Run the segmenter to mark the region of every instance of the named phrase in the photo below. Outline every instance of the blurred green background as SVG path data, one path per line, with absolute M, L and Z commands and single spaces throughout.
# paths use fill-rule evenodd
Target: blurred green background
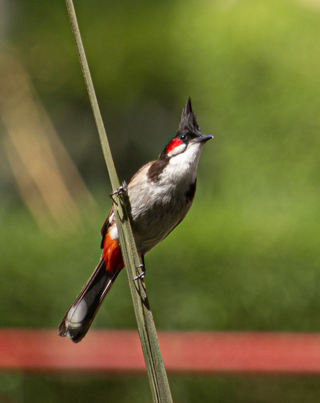
M 184 104 L 190 95 L 202 131 L 216 136 L 205 148 L 199 165 L 197 192 L 193 207 L 184 222 L 146 257 L 148 293 L 158 329 L 318 331 L 320 327 L 320 235 L 319 231 L 320 169 L 320 2 L 285 0 L 165 1 L 92 1 L 76 0 L 75 5 L 92 74 L 120 180 L 127 180 L 144 163 L 157 157 L 170 137 L 176 132 Z M 91 273 L 99 258 L 99 230 L 111 206 L 109 181 L 78 61 L 64 2 L 1 0 L 0 37 L 0 205 L 1 239 L 0 326 L 5 327 L 57 327 L 65 312 Z M 20 374 L 0 374 L 0 402 L 101 402 L 149 402 L 151 398 L 147 378 L 139 377 L 32 376 Z M 320 384 L 316 379 L 193 377 L 169 376 L 174 402 L 319 402 Z M 92 327 L 135 328 L 135 322 L 126 277 L 122 274 L 102 307 Z M 50 153 L 44 145 L 34 154 L 39 142 L 49 125 L 51 146 L 66 193 L 64 199 L 50 171 Z M 45 196 L 53 191 L 56 198 L 52 207 Z M 78 168 L 71 176 L 72 163 Z

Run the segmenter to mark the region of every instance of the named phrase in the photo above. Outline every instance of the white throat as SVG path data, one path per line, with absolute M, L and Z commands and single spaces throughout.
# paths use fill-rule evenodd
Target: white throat
M 169 163 L 165 169 L 165 174 L 171 176 L 171 180 L 177 183 L 177 182 L 186 180 L 192 182 L 196 181 L 198 163 L 203 149 L 204 143 L 199 143 L 193 143 L 188 145 L 185 151 L 171 157 Z

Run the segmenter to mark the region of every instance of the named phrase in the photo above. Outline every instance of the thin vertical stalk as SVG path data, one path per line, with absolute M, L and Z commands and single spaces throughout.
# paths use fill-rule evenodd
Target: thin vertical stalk
M 114 205 L 122 252 L 134 308 L 141 343 L 148 374 L 150 386 L 154 402 L 168 403 L 172 402 L 171 393 L 159 345 L 155 326 L 147 295 L 145 284 L 142 279 L 134 280 L 137 273 L 140 262 L 125 204 L 123 194 L 115 194 L 114 198 L 115 202 Z M 72 0 L 66 0 L 67 8 L 81 66 L 84 78 L 97 127 L 104 156 L 108 170 L 113 191 L 117 190 L 120 186 L 119 180 L 114 165 L 109 144 L 100 111 L 85 52 L 81 37 L 74 7 Z

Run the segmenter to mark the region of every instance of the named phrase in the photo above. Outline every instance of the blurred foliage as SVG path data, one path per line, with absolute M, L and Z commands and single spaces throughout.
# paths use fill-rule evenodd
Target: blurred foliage
M 3 390 L 7 391 L 7 395 L 13 400 L 0 400 L 8 402 L 42 403 L 44 400 L 49 403 L 62 402 L 67 401 L 71 403 L 84 402 L 99 402 L 104 401 L 130 403 L 135 402 L 150 403 L 150 394 L 148 384 L 141 376 L 131 377 L 115 377 L 106 379 L 100 376 L 89 378 L 78 376 L 65 377 L 57 376 L 38 376 L 30 375 L 24 378 L 7 374 L 0 375 L 0 399 L 4 396 Z M 184 403 L 203 402 L 211 402 L 228 403 L 235 402 L 244 403 L 281 402 L 300 403 L 305 401 L 310 402 L 317 402 L 320 390 L 318 380 L 312 379 L 302 381 L 298 380 L 265 378 L 246 379 L 242 378 L 227 379 L 222 377 L 180 376 L 169 376 L 175 401 Z
M 157 2 L 101 1 L 88 2 L 77 0 L 75 5 L 93 77 L 120 178 L 127 180 L 145 162 L 156 157 L 171 135 L 176 131 L 183 105 L 190 94 L 202 131 L 213 133 L 216 139 L 206 145 L 199 167 L 197 194 L 193 208 L 184 222 L 166 240 L 147 256 L 147 286 L 157 327 L 163 329 L 209 329 L 319 331 L 320 323 L 319 189 L 320 69 L 320 10 L 292 0 L 192 1 Z M 8 169 L 1 176 L 0 222 L 2 230 L 0 300 L 1 326 L 55 327 L 89 276 L 99 257 L 99 229 L 110 207 L 107 174 L 80 70 L 64 4 L 60 2 L 17 1 L 10 8 L 6 39 L 29 72 L 33 83 L 62 140 L 101 207 L 99 213 L 92 215 L 82 206 L 84 213 L 91 218 L 75 231 L 68 229 L 41 233 L 19 201 Z M 259 402 L 317 402 L 319 397 L 318 382 L 309 381 L 226 379 L 172 377 L 171 383 L 174 401 Z M 39 389 L 53 400 L 86 401 L 87 392 L 92 401 L 100 401 L 99 394 L 105 393 L 106 381 L 61 379 L 27 377 L 23 382 L 27 391 L 25 401 L 36 401 L 31 391 Z M 125 276 L 121 275 L 97 317 L 94 326 L 126 328 L 136 326 Z M 111 401 L 147 401 L 146 383 L 135 380 L 107 380 Z M 92 389 L 102 390 L 92 397 Z M 125 387 L 127 395 L 119 394 Z

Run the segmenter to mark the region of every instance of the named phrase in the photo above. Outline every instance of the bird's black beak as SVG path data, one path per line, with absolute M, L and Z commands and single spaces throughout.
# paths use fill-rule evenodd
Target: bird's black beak
M 206 135 L 201 135 L 193 140 L 196 142 L 205 142 L 213 138 L 214 138 L 214 136 L 210 134 L 204 134 Z

